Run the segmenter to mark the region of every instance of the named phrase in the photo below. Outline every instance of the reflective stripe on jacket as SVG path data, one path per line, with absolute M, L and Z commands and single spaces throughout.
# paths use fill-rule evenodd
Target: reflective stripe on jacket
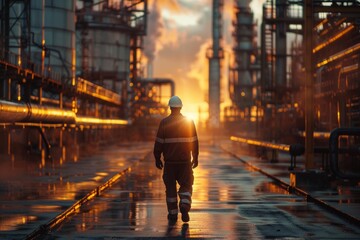
M 192 153 L 193 158 L 197 159 L 199 150 L 198 149 L 198 141 L 196 129 L 193 121 L 185 117 L 181 113 L 177 114 L 172 114 L 165 118 L 161 121 L 159 127 L 155 141 L 154 149 L 154 153 L 155 159 L 160 159 L 161 154 L 163 154 L 165 163 L 179 163 L 190 162 Z

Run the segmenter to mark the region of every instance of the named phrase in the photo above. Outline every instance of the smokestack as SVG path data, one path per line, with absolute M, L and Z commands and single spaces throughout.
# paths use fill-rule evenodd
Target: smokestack
M 222 16 L 223 0 L 213 0 L 212 30 L 212 37 L 213 43 L 212 47 L 207 53 L 207 57 L 209 60 L 209 127 L 212 129 L 216 129 L 220 127 L 220 81 L 221 77 L 220 73 L 221 67 L 221 60 L 223 57 L 223 50 L 221 46 L 222 34 Z

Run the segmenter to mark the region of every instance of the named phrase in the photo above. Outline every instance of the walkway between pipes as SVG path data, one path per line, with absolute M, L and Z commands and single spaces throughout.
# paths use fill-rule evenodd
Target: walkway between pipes
M 168 225 L 164 188 L 161 177 L 161 171 L 155 168 L 152 155 L 139 162 L 113 186 L 88 204 L 76 215 L 67 220 L 47 236 L 50 238 L 70 239 L 85 238 L 117 239 L 140 238 L 161 238 L 178 237 L 202 239 L 328 239 L 358 239 L 360 229 L 327 212 L 315 205 L 298 196 L 289 194 L 284 190 L 275 185 L 272 180 L 257 172 L 250 169 L 240 161 L 225 152 L 219 147 L 203 141 L 200 150 L 199 166 L 195 171 L 195 179 L 192 208 L 189 223 L 183 223 L 180 217 L 175 225 Z M 283 168 L 283 175 L 288 175 L 287 166 L 280 163 L 277 168 Z M 253 157 L 242 154 L 244 158 L 249 160 Z

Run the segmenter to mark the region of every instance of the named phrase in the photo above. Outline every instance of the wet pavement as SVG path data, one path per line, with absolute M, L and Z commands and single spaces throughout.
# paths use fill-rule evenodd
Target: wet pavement
M 0 239 L 21 239 L 68 207 L 95 187 L 131 164 L 131 169 L 110 188 L 81 208 L 77 214 L 69 218 L 43 238 L 48 239 L 140 239 L 177 238 L 210 239 L 359 239 L 360 228 L 349 223 L 298 196 L 290 194 L 272 182 L 272 180 L 244 165 L 241 161 L 225 152 L 222 148 L 231 149 L 232 144 L 226 143 L 221 147 L 202 141 L 200 148 L 199 167 L 194 170 L 195 180 L 192 206 L 189 223 L 182 223 L 180 216 L 176 224 L 169 224 L 166 218 L 165 190 L 161 177 L 161 171 L 156 169 L 151 155 L 152 143 L 141 143 L 109 147 L 92 156 L 82 158 L 75 163 L 71 162 L 63 164 L 61 168 L 50 168 L 46 178 L 36 177 L 22 188 L 28 193 L 19 198 L 15 190 L 11 194 L 2 188 L 1 195 L 1 219 Z M 264 168 L 286 179 L 288 165 L 280 163 L 270 164 L 237 151 L 239 156 L 254 163 L 263 164 Z M 31 199 L 32 192 L 38 193 Z
M 17 159 L 10 163 L 1 160 L 0 189 L 0 239 L 22 239 L 41 225 L 46 223 L 60 213 L 68 208 L 90 191 L 120 171 L 130 166 L 137 161 L 145 157 L 152 145 L 149 143 L 142 142 L 137 144 L 129 143 L 120 144 L 110 147 L 103 146 L 99 148 L 92 146 L 82 150 L 81 157 L 66 160 L 62 159 L 56 159 L 43 161 L 35 157 L 31 158 Z
M 343 212 L 359 220 L 360 222 L 360 179 L 352 181 L 332 178 L 330 177 L 327 183 L 321 184 L 314 182 L 307 185 L 300 186 L 301 189 L 305 191 L 313 197 L 322 201 L 330 206 Z M 227 141 L 224 141 L 221 146 L 223 149 L 232 153 L 247 163 L 253 165 L 278 178 L 284 182 L 290 185 L 290 171 L 288 171 L 290 164 L 290 155 L 287 153 L 279 152 L 277 159 L 277 162 L 272 162 L 269 158 L 267 159 L 256 157 L 256 154 L 248 154 L 249 150 L 254 152 L 254 148 L 250 148 L 246 145 Z M 301 172 L 305 169 L 304 163 L 305 161 L 303 156 L 297 158 L 297 167 L 294 171 Z M 322 161 L 320 156 L 315 156 L 314 163 L 319 174 L 324 173 L 321 171 L 322 165 Z

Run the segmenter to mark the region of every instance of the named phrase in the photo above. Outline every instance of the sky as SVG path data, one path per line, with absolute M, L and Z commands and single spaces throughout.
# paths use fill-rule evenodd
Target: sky
M 211 26 L 212 22 L 212 0 L 149 0 L 148 4 L 149 8 L 147 36 L 145 37 L 144 48 L 145 62 L 148 61 L 152 62 L 152 77 L 157 78 L 170 78 L 174 80 L 176 85 L 176 94 L 182 99 L 184 104 L 183 111 L 194 118 L 200 118 L 196 116 L 200 107 L 202 113 L 208 111 L 208 60 L 206 57 L 206 50 L 211 46 L 212 38 L 211 40 L 212 32 Z M 223 46 L 225 53 L 225 57 L 223 61 L 223 66 L 221 84 L 221 93 L 222 107 L 226 105 L 230 105 L 227 89 L 227 71 L 232 45 L 232 26 L 231 22 L 234 15 L 234 5 L 235 0 L 224 0 L 223 17 Z M 261 18 L 261 13 L 263 0 L 243 0 L 242 3 L 249 4 L 255 14 L 255 18 Z

